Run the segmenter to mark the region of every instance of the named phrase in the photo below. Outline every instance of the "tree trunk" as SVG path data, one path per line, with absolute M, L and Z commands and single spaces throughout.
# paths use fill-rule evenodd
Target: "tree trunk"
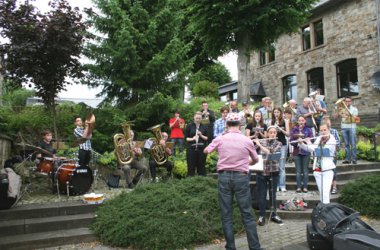
M 3 67 L 2 64 L 2 60 L 0 56 L 0 106 L 4 105 L 3 104 L 3 81 L 4 79 L 1 73 Z
M 252 83 L 253 83 L 254 75 L 250 61 L 251 51 L 250 49 L 248 36 L 244 36 L 242 39 L 242 42 L 238 49 L 238 60 L 237 58 L 238 64 L 238 100 L 241 101 L 249 101 L 249 99 L 247 99 L 249 95 L 249 88 Z
M 57 129 L 56 116 L 57 118 L 56 113 L 56 108 L 55 101 L 53 101 L 51 105 L 51 107 L 49 104 L 49 109 L 51 114 L 52 114 L 53 127 L 54 133 L 54 137 L 57 143 L 59 142 L 58 131 Z

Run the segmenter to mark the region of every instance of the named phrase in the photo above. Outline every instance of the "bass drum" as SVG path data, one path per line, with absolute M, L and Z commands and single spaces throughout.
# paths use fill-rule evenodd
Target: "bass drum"
M 67 190 L 69 190 L 69 195 L 80 195 L 85 193 L 89 191 L 93 182 L 93 177 L 92 170 L 87 167 L 80 167 L 75 164 L 62 164 L 58 169 L 56 173 L 55 178 L 57 180 L 59 188 L 59 192 L 63 193 L 67 193 Z

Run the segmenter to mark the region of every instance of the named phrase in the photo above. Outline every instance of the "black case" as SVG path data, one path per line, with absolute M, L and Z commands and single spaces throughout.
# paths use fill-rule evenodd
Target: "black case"
M 354 230 L 344 233 L 334 235 L 334 239 L 333 242 L 335 250 L 380 250 L 380 234 L 376 232 L 369 230 L 361 229 L 359 230 Z
M 0 181 L 0 210 L 7 209 L 11 208 L 16 201 L 17 200 L 16 198 L 8 197 L 8 193 L 9 181 L 7 178 L 2 178 Z
M 307 237 L 307 242 L 310 249 L 317 250 L 333 250 L 333 245 L 329 241 L 318 234 L 311 223 L 308 223 L 306 227 L 307 227 L 307 233 L 306 231 Z

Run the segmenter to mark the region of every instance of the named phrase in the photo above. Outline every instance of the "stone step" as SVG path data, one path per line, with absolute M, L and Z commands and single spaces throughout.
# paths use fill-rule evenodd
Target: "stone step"
M 297 186 L 296 182 L 294 181 L 287 181 L 286 184 L 286 188 L 290 190 L 296 190 Z M 308 183 L 308 190 L 311 191 L 317 191 L 318 189 L 316 184 L 314 180 Z M 337 182 L 337 187 L 338 189 L 342 189 L 342 187 L 349 181 L 345 181 L 339 180 Z M 250 185 L 256 185 L 256 181 L 250 181 Z
M 5 220 L 13 220 L 37 218 L 41 218 L 54 216 L 71 215 L 86 213 L 94 213 L 96 209 L 99 205 L 85 204 L 81 201 L 69 201 L 67 202 L 59 202 L 43 204 L 31 204 L 13 207 L 12 209 L 4 210 L 0 210 L 0 221 Z
M 24 219 L 14 220 L 0 221 L 0 236 L 23 235 L 32 233 L 47 232 L 61 230 L 68 230 L 70 229 L 86 227 L 90 225 L 95 215 L 94 213 L 89 213 L 85 214 L 66 215 L 38 218 Z
M 349 181 L 350 180 L 359 178 L 367 175 L 376 174 L 380 174 L 380 169 L 373 169 L 371 170 L 361 170 L 351 171 L 341 172 L 337 172 L 337 179 L 340 180 L 345 180 Z M 294 173 L 286 173 L 286 182 L 295 182 L 296 180 L 296 174 Z M 314 177 L 312 172 L 309 172 L 309 182 L 312 181 L 314 181 Z
M 34 233 L 26 234 L 20 237 L 20 235 L 4 236 L 0 237 L 0 249 L 5 250 L 24 250 L 43 248 L 70 244 L 74 244 L 94 241 L 98 238 L 87 228 L 77 228 L 75 229 L 61 230 L 45 232 Z
M 380 163 L 378 162 L 364 162 L 358 161 L 358 163 L 356 164 L 342 164 L 338 162 L 337 167 L 337 172 L 339 173 L 352 171 L 367 170 L 371 170 L 376 169 L 380 170 Z M 286 173 L 295 173 L 296 171 L 294 163 L 287 163 L 286 166 Z M 309 170 L 310 172 L 312 169 L 312 165 L 310 165 Z

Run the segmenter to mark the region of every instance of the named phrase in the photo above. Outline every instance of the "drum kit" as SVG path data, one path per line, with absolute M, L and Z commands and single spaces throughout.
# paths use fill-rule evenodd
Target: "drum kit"
M 94 180 L 93 171 L 88 167 L 80 167 L 77 158 L 73 159 L 45 157 L 37 163 L 37 167 L 32 167 L 30 171 L 38 174 L 43 176 L 47 176 L 49 183 L 51 178 L 53 184 L 49 184 L 53 188 L 53 193 L 71 195 L 81 195 L 86 193 L 89 191 Z M 51 153 L 39 147 L 24 143 L 17 146 L 22 146 L 29 149 L 34 150 L 34 153 L 41 153 L 49 156 L 53 156 Z

